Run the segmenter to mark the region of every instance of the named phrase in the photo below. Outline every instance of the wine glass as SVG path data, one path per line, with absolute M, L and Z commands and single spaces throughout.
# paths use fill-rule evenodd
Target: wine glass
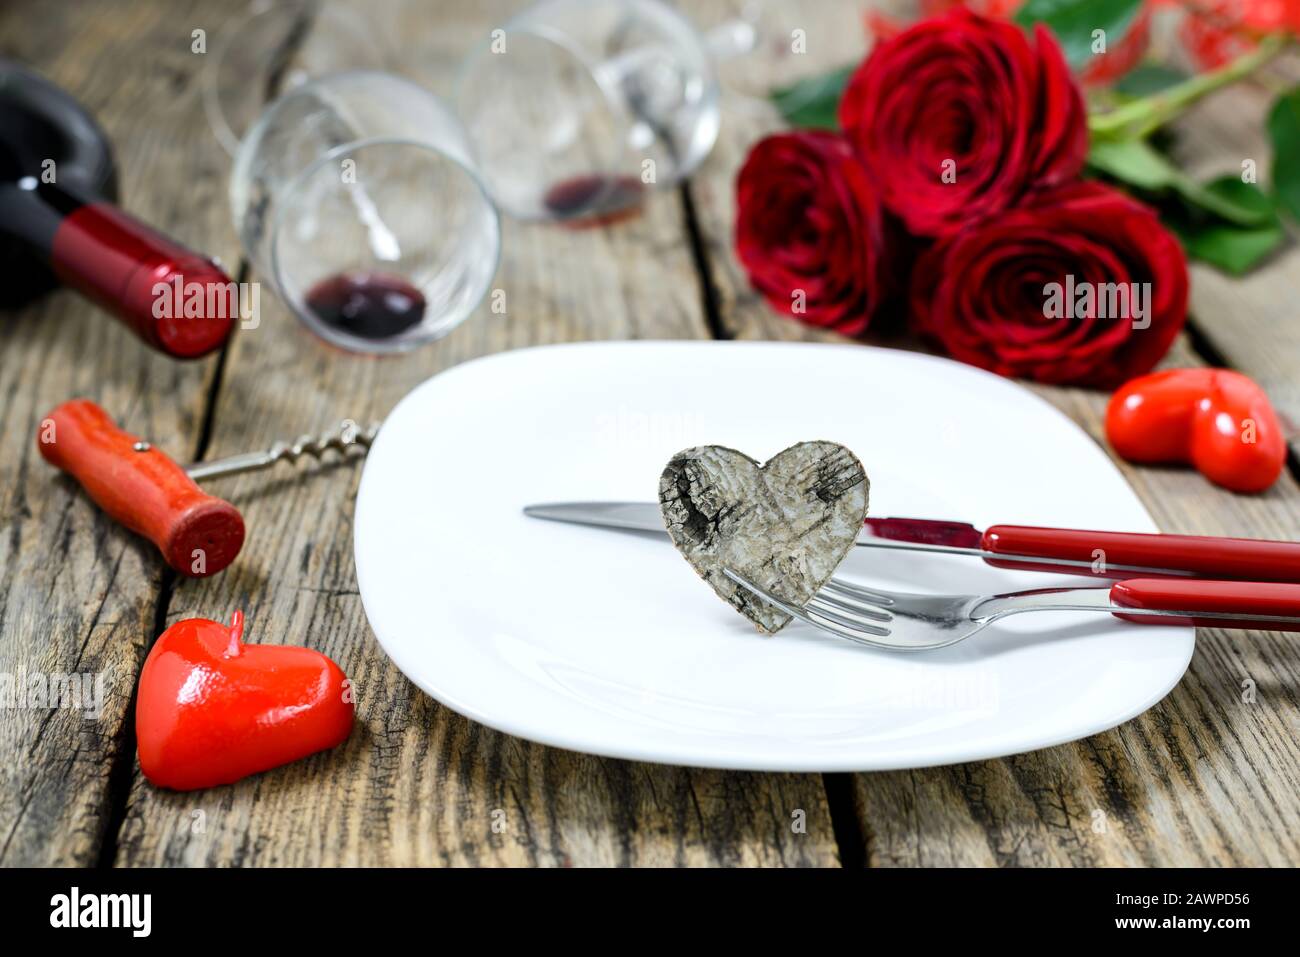
M 211 129 L 223 148 L 233 157 L 246 134 L 265 108 L 268 92 L 289 90 L 309 80 L 344 70 L 385 70 L 396 60 L 372 18 L 355 5 L 324 0 L 253 0 L 244 13 L 211 37 L 212 49 L 207 53 L 202 81 L 203 106 Z M 311 42 L 302 42 L 309 31 Z
M 675 184 L 694 170 L 711 149 L 719 130 L 718 89 L 709 46 L 684 16 L 658 0 L 542 0 L 478 41 L 461 68 L 453 101 L 469 135 L 477 170 L 500 209 L 524 220 L 563 220 L 608 215 L 639 203 L 647 191 Z
M 456 115 L 430 92 L 392 74 L 360 71 L 336 74 L 305 82 L 270 105 L 239 146 L 229 190 L 235 225 L 248 257 L 299 317 L 318 335 L 344 348 L 365 352 L 401 352 L 444 335 L 466 318 L 485 295 L 498 265 L 500 238 L 499 216 L 473 165 L 467 136 Z

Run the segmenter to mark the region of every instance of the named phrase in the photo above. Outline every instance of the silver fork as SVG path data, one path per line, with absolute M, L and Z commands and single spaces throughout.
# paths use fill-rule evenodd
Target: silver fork
M 992 595 L 903 593 L 869 588 L 832 578 L 804 607 L 791 604 L 727 568 L 723 574 L 739 585 L 794 618 L 829 633 L 857 643 L 890 650 L 919 651 L 947 647 L 972 636 L 999 619 L 1018 613 L 1047 610 L 1105 612 L 1136 622 L 1156 624 L 1191 624 L 1207 627 L 1300 631 L 1300 584 L 1203 581 L 1184 579 L 1137 579 L 1118 582 L 1111 587 L 1043 588 Z

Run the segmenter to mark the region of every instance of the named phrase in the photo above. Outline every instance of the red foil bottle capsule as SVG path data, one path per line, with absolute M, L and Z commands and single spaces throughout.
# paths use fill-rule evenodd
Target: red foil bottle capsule
M 84 203 L 66 213 L 54 234 L 50 252 L 50 265 L 59 279 L 120 319 L 148 344 L 176 358 L 197 358 L 219 348 L 230 335 L 237 309 L 234 284 L 215 263 L 169 239 L 108 203 Z M 201 307 L 197 315 L 186 315 L 186 297 Z

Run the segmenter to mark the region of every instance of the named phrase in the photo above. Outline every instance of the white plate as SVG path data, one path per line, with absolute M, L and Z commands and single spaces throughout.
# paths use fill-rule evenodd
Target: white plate
M 422 384 L 396 406 L 367 458 L 356 509 L 356 564 L 363 605 L 382 647 L 414 683 L 447 706 L 492 728 L 551 745 L 614 757 L 697 766 L 779 771 L 900 769 L 988 758 L 1057 744 L 1111 728 L 1154 705 L 1179 681 L 1194 649 L 1192 628 L 1136 625 L 1085 613 L 1040 613 L 1013 618 L 947 650 L 911 654 L 867 649 L 795 624 L 767 639 L 716 597 L 663 537 L 557 524 L 523 517 L 524 504 L 562 500 L 655 500 L 661 468 L 679 449 L 712 442 L 737 448 L 762 461 L 801 439 L 830 439 L 854 449 L 869 471 L 871 514 L 1154 532 L 1149 515 L 1097 443 L 1049 404 L 1009 381 L 942 359 L 869 347 L 708 341 L 591 343 L 515 351 L 460 365 Z M 976 560 L 855 549 L 840 572 L 906 590 L 983 592 L 1078 582 L 1077 578 L 993 569 Z

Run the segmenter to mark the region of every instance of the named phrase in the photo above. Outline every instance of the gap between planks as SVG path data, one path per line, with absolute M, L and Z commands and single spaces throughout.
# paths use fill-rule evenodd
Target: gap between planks
M 867 835 L 856 807 L 852 775 L 845 773 L 822 773 L 821 780 L 840 864 L 844 868 L 860 868 L 868 866 Z M 679 187 L 683 222 L 688 238 L 700 289 L 700 298 L 710 334 L 716 340 L 732 340 L 736 338 L 723 319 L 720 293 L 714 278 L 713 267 L 699 221 L 689 179 Z
M 101 838 L 96 863 L 96 869 L 111 869 L 118 854 L 120 834 L 126 820 L 134 776 L 137 746 L 135 717 L 139 691 L 138 674 L 124 714 L 122 746 L 116 754 L 108 776 L 107 801 L 107 819 Z M 198 462 L 205 460 L 214 433 L 216 412 L 234 337 L 239 331 L 235 327 L 221 347 L 205 398 L 199 435 L 189 461 Z M 271 103 L 284 79 L 285 68 L 310 32 L 315 10 L 309 9 L 298 18 L 285 40 L 271 55 L 275 66 L 268 80 L 262 102 Z M 167 626 L 167 617 L 174 595 L 179 573 L 168 566 L 164 569 L 154 610 L 152 632 L 146 640 L 142 661 L 146 660 L 154 645 Z M 241 285 L 250 279 L 251 265 L 242 248 L 234 280 Z

